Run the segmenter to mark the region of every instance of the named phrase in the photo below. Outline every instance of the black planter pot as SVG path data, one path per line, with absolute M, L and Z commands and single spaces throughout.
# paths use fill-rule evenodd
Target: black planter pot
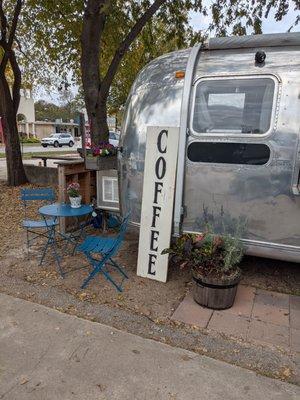
M 228 309 L 233 305 L 236 294 L 238 284 L 241 278 L 240 273 L 231 280 L 226 280 L 226 282 L 219 280 L 215 279 L 199 278 L 193 277 L 194 285 L 193 293 L 193 297 L 196 302 L 202 306 L 213 309 Z

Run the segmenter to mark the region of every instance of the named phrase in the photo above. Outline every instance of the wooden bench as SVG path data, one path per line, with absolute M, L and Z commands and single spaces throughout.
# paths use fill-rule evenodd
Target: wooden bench
M 73 161 L 82 160 L 78 157 L 70 157 L 52 156 L 31 156 L 31 159 L 39 159 L 43 160 L 43 166 L 46 167 L 47 167 L 47 160 L 58 160 L 69 161 Z

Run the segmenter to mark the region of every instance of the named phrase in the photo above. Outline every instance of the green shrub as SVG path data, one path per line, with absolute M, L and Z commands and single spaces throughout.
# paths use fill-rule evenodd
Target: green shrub
M 20 137 L 20 142 L 23 143 L 40 143 L 40 140 L 38 138 L 34 137 L 22 137 L 21 139 Z
M 181 266 L 181 268 L 186 267 L 190 269 L 195 277 L 211 277 L 223 279 L 229 276 L 238 275 L 240 271 L 238 265 L 243 257 L 243 247 L 241 241 L 237 238 L 226 234 L 220 235 L 216 235 L 208 231 L 201 234 L 194 234 L 186 233 L 177 239 L 169 249 L 163 250 L 162 254 L 169 254 L 173 257 L 173 261 Z

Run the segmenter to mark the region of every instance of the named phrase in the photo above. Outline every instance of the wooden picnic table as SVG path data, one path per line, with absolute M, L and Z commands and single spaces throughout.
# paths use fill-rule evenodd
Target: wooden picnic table
M 56 160 L 71 161 L 73 162 L 79 160 L 81 159 L 78 157 L 71 157 L 53 156 L 45 156 L 39 155 L 37 156 L 31 156 L 32 159 L 42 159 L 43 161 L 43 166 L 46 167 L 47 165 L 47 160 Z

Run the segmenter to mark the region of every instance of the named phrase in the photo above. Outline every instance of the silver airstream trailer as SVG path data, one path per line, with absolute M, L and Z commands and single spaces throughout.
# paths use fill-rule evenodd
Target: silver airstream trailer
M 248 254 L 300 262 L 300 185 L 299 181 L 300 161 L 300 33 L 287 33 L 210 39 L 207 43 L 188 49 L 167 54 L 153 61 L 142 70 L 134 83 L 128 98 L 121 136 L 122 151 L 119 156 L 120 203 L 124 214 L 131 209 L 131 219 L 134 224 L 139 225 L 141 214 L 142 193 L 146 135 L 147 126 L 169 126 L 180 127 L 173 228 L 174 235 L 183 232 L 201 232 L 208 223 L 216 232 L 225 228 L 229 231 L 238 225 L 242 226 L 241 233 Z M 175 73 L 184 70 L 184 75 Z

